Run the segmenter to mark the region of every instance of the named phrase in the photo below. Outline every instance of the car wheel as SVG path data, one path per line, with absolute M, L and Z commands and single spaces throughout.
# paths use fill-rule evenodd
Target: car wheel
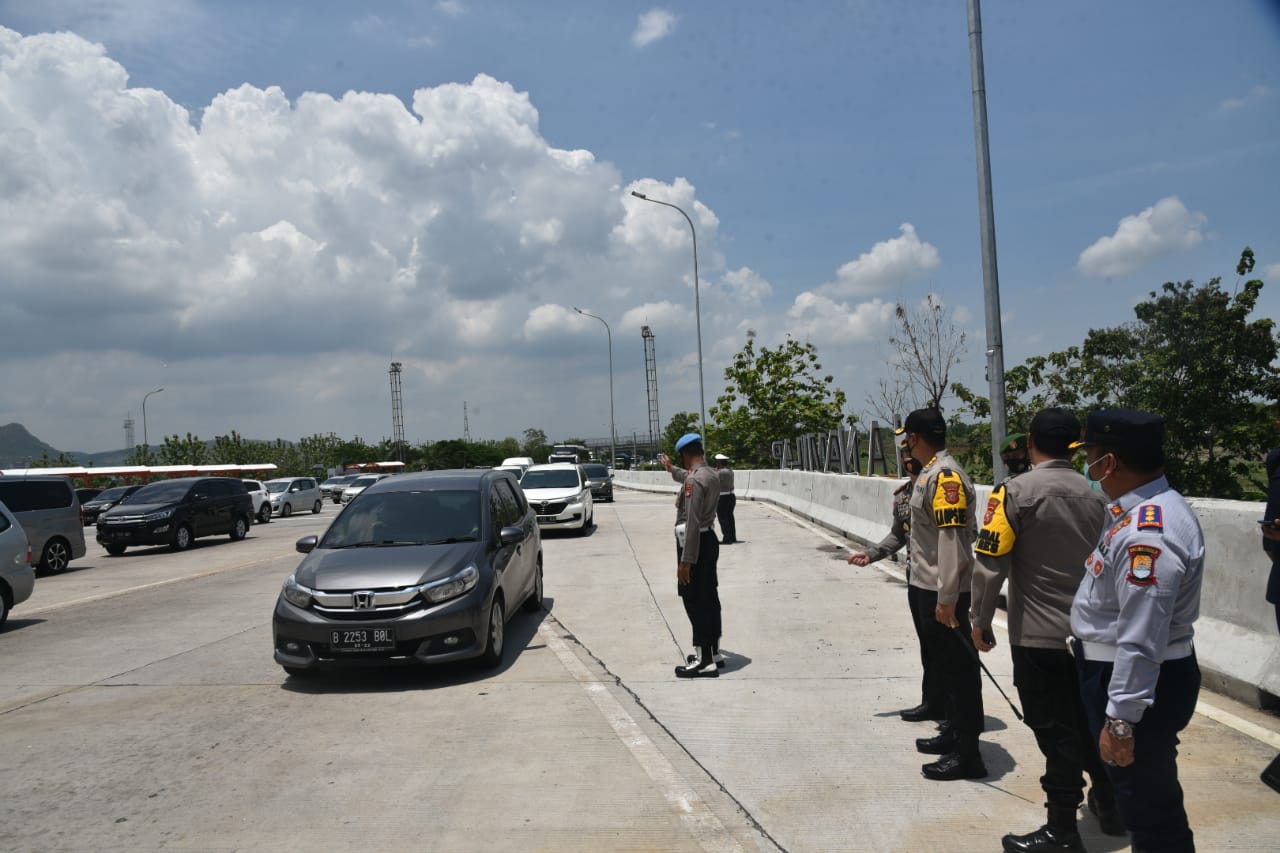
M 540 558 L 535 568 L 535 576 L 533 589 L 523 605 L 525 612 L 532 613 L 540 611 L 543 606 L 543 570 Z
M 322 503 L 318 498 L 314 504 L 312 508 L 313 514 L 317 514 L 321 512 L 322 508 Z
M 50 574 L 58 574 L 66 570 L 70 560 L 70 551 L 68 543 L 64 540 L 59 538 L 54 538 L 47 541 L 38 566 L 41 570 Z
M 12 605 L 10 603 L 8 594 L 5 589 L 0 588 L 0 629 L 2 629 L 6 622 Z
M 312 677 L 317 674 L 315 669 L 286 666 L 282 667 L 288 676 L 296 678 L 305 678 Z
M 186 525 L 179 525 L 174 531 L 171 544 L 171 549 L 179 552 L 187 550 L 191 547 L 192 541 L 192 530 Z
M 257 516 L 259 523 L 269 523 L 271 516 L 271 507 L 269 502 L 266 502 L 260 509 Z
M 291 517 L 292 513 L 292 507 L 290 503 L 286 503 L 282 505 L 281 516 L 282 518 L 286 518 Z
M 127 546 L 118 544 L 104 545 L 107 554 L 114 556 L 120 556 L 124 554 Z
M 247 516 L 240 516 L 235 519 L 230 535 L 231 541 L 239 541 L 245 539 L 247 535 L 249 526 L 249 520 Z
M 505 611 L 501 596 L 496 594 L 489 614 L 486 647 L 478 662 L 483 668 L 492 668 L 498 666 L 502 660 L 505 644 Z

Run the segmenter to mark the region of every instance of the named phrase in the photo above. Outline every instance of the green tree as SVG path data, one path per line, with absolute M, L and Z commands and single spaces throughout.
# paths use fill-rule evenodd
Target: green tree
M 675 459 L 676 455 L 675 446 L 678 440 L 684 435 L 691 432 L 697 432 L 699 418 L 696 413 L 686 412 L 678 412 L 671 418 L 661 437 L 661 452 L 665 453 Z
M 846 402 L 845 392 L 833 388 L 834 377 L 824 374 L 815 345 L 788 339 L 774 350 L 764 346 L 757 351 L 751 338 L 724 371 L 728 385 L 709 413 L 713 425 L 707 439 L 717 452 L 725 452 L 742 465 L 772 465 L 771 443 L 805 433 L 827 431 L 848 422 L 843 413 Z
M 176 434 L 165 437 L 163 445 L 157 450 L 160 465 L 199 465 L 210 464 L 209 446 L 207 442 L 189 432 L 183 437 Z
M 1185 493 L 1206 497 L 1237 498 L 1256 493 L 1264 485 L 1257 481 L 1258 464 L 1273 438 L 1274 404 L 1280 397 L 1280 374 L 1275 365 L 1279 345 L 1273 320 L 1252 317 L 1264 283 L 1257 278 L 1237 283 L 1234 293 L 1226 293 L 1217 277 L 1198 287 L 1191 281 L 1167 283 L 1134 308 L 1136 321 L 1117 327 L 1090 330 L 1082 346 L 1031 359 L 1006 374 L 1010 430 L 1026 427 L 1035 411 L 1052 404 L 1072 408 L 1083 416 L 1088 410 L 1112 406 L 1140 408 L 1165 416 L 1167 471 L 1172 483 Z M 989 417 L 989 401 L 956 385 L 956 391 L 973 415 Z M 1254 252 L 1246 247 L 1236 268 L 1241 279 L 1253 272 Z
M 536 463 L 544 463 L 551 453 L 551 447 L 547 435 L 542 429 L 530 428 L 523 431 L 524 441 L 522 447 L 523 455 L 532 457 Z

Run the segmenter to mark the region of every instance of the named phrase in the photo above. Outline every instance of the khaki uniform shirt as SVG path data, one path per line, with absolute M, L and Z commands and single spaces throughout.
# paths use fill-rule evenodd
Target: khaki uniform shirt
M 975 490 L 969 478 L 949 452 L 943 449 L 923 467 L 909 500 L 910 514 L 910 584 L 919 588 L 937 592 L 939 605 L 955 604 L 961 594 L 970 592 L 974 559 L 972 549 L 977 530 L 973 513 Z
M 725 466 L 716 470 L 720 485 L 720 493 L 723 495 L 734 493 L 734 472 L 730 467 Z
M 1006 576 L 1008 580 L 1008 628 L 1011 645 L 1065 650 L 1070 631 L 1070 606 L 1084 573 L 1084 563 L 1106 523 L 1105 497 L 1091 488 L 1085 477 L 1067 461 L 1055 459 L 1041 463 L 1027 472 L 1009 480 L 993 492 L 987 506 L 976 546 L 977 563 L 972 584 L 971 623 L 989 629 L 996 609 L 996 600 Z
M 677 494 L 676 506 L 677 512 L 676 525 L 684 524 L 686 520 L 685 491 L 682 487 Z M 669 473 L 674 481 L 681 484 L 685 483 L 689 473 L 684 469 L 678 466 L 673 466 Z
M 682 504 L 686 514 L 687 522 L 685 543 L 681 558 L 682 563 L 696 564 L 700 556 L 700 532 L 711 529 L 715 519 L 720 490 L 719 478 L 714 470 L 704 462 L 698 465 L 687 475 L 682 492 Z
M 883 539 L 868 552 L 873 561 L 879 561 L 897 552 L 908 544 L 910 525 L 910 512 L 911 482 L 909 481 L 898 488 L 893 495 L 892 511 L 893 519 L 890 531 Z

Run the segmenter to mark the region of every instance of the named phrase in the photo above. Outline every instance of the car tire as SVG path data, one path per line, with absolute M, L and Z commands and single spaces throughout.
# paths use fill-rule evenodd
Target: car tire
M 292 507 L 290 503 L 285 503 L 282 505 L 281 514 L 280 512 L 282 518 L 287 518 L 291 517 L 292 513 Z
M 8 618 L 9 613 L 12 607 L 10 600 L 8 591 L 0 586 L 0 630 L 2 630 Z
M 535 579 L 533 588 L 523 604 L 523 610 L 527 613 L 535 613 L 543 609 L 543 570 L 541 558 L 539 559 L 535 569 Z
M 240 541 L 246 538 L 250 524 L 249 516 L 238 516 L 235 520 L 229 535 L 232 541 Z
M 484 651 L 478 660 L 479 667 L 488 668 L 493 668 L 498 666 L 502 661 L 505 645 L 505 610 L 501 596 L 496 594 L 489 612 Z
M 314 669 L 285 666 L 281 666 L 288 676 L 295 678 L 307 678 L 312 677 L 317 674 Z
M 322 504 L 321 500 L 317 499 L 314 504 L 312 508 L 312 514 L 319 514 L 322 509 Z
M 271 517 L 271 506 L 269 502 L 265 502 L 260 509 L 257 515 L 258 522 L 264 524 L 269 522 Z
M 120 556 L 125 553 L 127 546 L 118 544 L 110 544 L 104 546 L 107 553 L 112 556 Z
M 191 528 L 184 524 L 178 526 L 174 531 L 170 546 L 171 550 L 178 552 L 189 550 L 193 541 L 193 536 Z
M 59 574 L 65 571 L 69 564 L 71 557 L 69 544 L 64 540 L 58 537 L 54 537 L 47 541 L 42 553 L 38 568 L 49 574 Z

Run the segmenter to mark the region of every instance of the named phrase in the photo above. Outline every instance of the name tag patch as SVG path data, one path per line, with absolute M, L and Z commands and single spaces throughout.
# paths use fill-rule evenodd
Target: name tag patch
M 1144 545 L 1134 545 L 1128 547 L 1127 552 L 1130 560 L 1129 571 L 1126 579 L 1130 583 L 1137 586 L 1152 586 L 1157 585 L 1156 569 L 1156 561 L 1162 550 L 1156 547 Z

